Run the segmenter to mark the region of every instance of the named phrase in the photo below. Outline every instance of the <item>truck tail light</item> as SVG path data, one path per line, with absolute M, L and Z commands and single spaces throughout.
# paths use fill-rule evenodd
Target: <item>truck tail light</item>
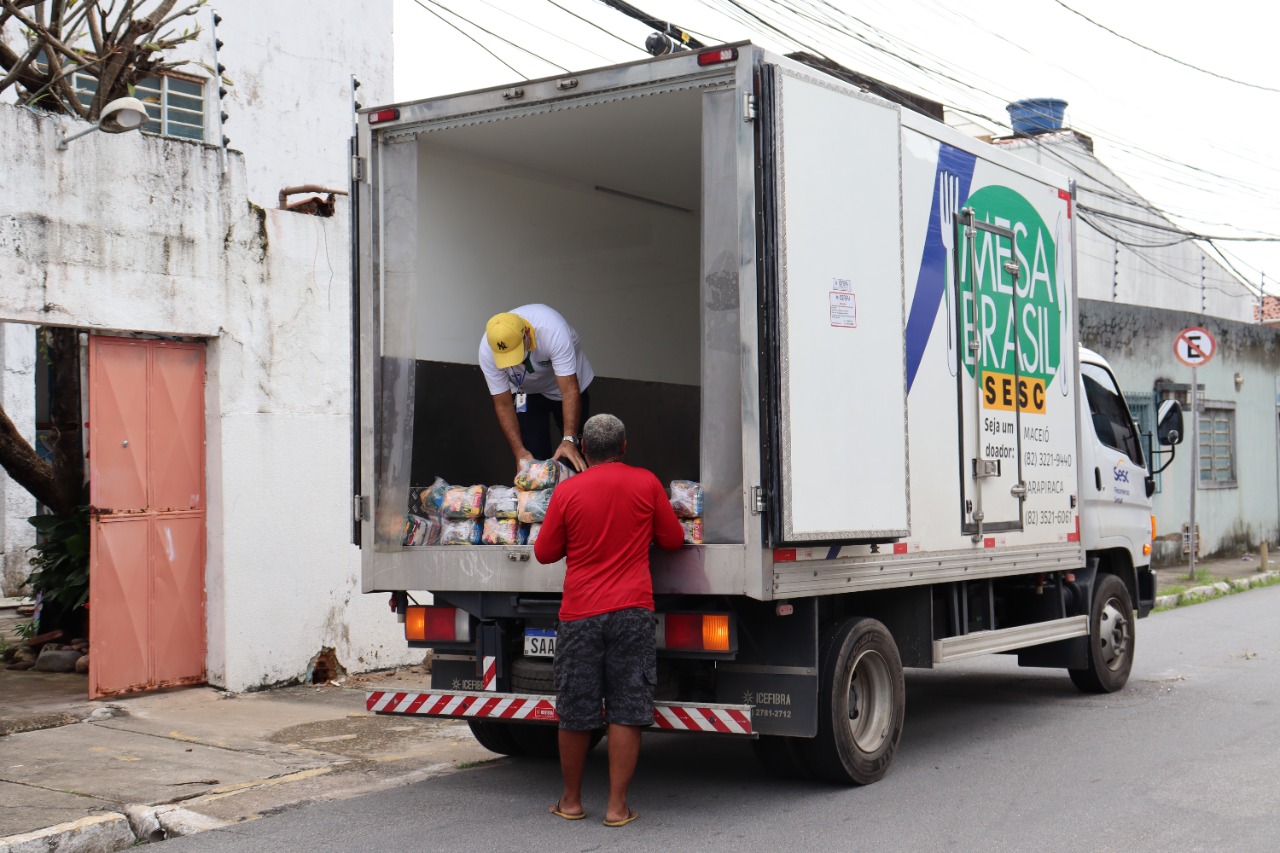
M 701 52 L 698 54 L 697 61 L 699 66 L 707 66 L 736 60 L 738 56 L 738 52 L 736 48 L 721 48 Z
M 1151 517 L 1151 538 L 1153 542 L 1156 538 L 1157 534 L 1157 527 L 1156 516 L 1153 514 Z
M 370 125 L 398 119 L 401 111 L 397 108 L 389 108 L 374 112 L 369 114 L 368 121 Z
M 405 638 L 410 641 L 467 642 L 471 640 L 470 618 L 466 611 L 454 607 L 420 606 L 407 607 L 405 623 Z
M 661 649 L 691 651 L 728 652 L 733 650 L 729 613 L 667 613 L 658 615 L 657 646 Z

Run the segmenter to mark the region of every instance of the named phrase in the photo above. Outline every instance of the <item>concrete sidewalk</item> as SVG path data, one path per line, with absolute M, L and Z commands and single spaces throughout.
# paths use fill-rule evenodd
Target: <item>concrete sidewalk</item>
M 203 687 L 90 703 L 84 700 L 84 678 L 61 676 L 78 689 L 77 701 L 61 703 L 59 722 L 38 709 L 12 710 L 7 692 L 0 733 L 17 729 L 0 740 L 0 853 L 71 850 L 103 852 L 121 850 L 143 841 L 153 841 L 254 818 L 285 807 L 368 793 L 452 771 L 469 762 L 496 758 L 473 739 L 465 722 L 371 716 L 364 709 L 365 690 L 378 686 L 404 690 L 429 687 L 429 675 L 405 671 L 347 679 L 342 686 L 302 686 L 238 695 Z M 56 726 L 27 731 L 20 721 Z

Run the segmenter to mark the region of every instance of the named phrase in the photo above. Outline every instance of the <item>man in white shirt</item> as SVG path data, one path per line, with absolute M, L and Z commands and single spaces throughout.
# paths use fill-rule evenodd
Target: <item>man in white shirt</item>
M 522 460 L 560 458 L 581 472 L 587 466 L 579 451 L 579 432 L 588 414 L 589 398 L 587 390 L 595 374 L 582 349 L 578 334 L 556 310 L 542 304 L 529 304 L 489 319 L 479 347 L 479 362 L 494 403 L 495 414 L 519 466 Z M 554 418 L 562 438 L 553 444 L 549 416 Z

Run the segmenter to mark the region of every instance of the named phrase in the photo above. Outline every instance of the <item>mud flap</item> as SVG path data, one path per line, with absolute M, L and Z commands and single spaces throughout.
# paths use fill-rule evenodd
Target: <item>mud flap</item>
M 817 730 L 817 698 L 819 682 L 817 667 L 817 612 L 815 599 L 799 599 L 792 602 L 739 601 L 736 610 L 739 634 L 739 652 L 735 661 L 717 664 L 716 673 L 716 702 L 752 705 L 752 727 L 758 734 L 813 737 Z

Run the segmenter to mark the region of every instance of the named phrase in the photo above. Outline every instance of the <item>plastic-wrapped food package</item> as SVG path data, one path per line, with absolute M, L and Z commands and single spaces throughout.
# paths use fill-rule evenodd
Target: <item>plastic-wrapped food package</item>
M 429 488 L 422 486 L 411 486 L 409 490 L 409 496 L 407 508 L 407 514 L 409 515 L 422 517 L 431 514 L 423 508 L 422 498 L 427 494 Z
M 685 543 L 699 545 L 703 544 L 703 522 L 702 518 L 681 518 L 680 523 L 685 532 Z
M 553 493 L 553 489 L 534 491 L 517 490 L 519 508 L 518 517 L 520 521 L 526 523 L 541 522 L 544 518 Z
M 696 518 L 702 516 L 703 504 L 703 491 L 700 483 L 686 480 L 673 480 L 670 484 L 670 500 L 675 513 L 680 518 Z
M 446 519 L 472 519 L 480 517 L 484 508 L 485 494 L 485 487 L 481 485 L 474 486 L 452 486 L 445 490 L 442 505 L 442 513 Z
M 482 522 L 478 519 L 446 519 L 441 526 L 440 545 L 474 545 L 480 543 L 482 534 Z
M 404 545 L 411 546 L 433 545 L 438 543 L 441 530 L 441 522 L 437 516 L 419 516 L 411 514 L 406 516 L 405 532 L 403 540 Z
M 425 488 L 419 487 L 418 499 L 422 510 L 420 514 L 426 516 L 440 513 L 445 493 L 452 486 L 440 477 L 435 477 L 433 483 Z
M 518 502 L 516 488 L 509 486 L 494 485 L 487 488 L 484 509 L 485 518 L 514 519 L 518 514 Z
M 483 544 L 498 545 L 512 545 L 519 544 L 519 522 L 514 518 L 486 518 L 483 523 L 482 540 Z
M 557 466 L 559 483 L 566 480 L 578 473 L 572 466 L 559 460 L 555 460 Z
M 559 463 L 555 460 L 534 460 L 521 462 L 514 484 L 517 489 L 525 491 L 532 491 L 553 489 L 558 481 L 559 473 Z
M 531 526 L 523 523 L 518 523 L 517 534 L 517 545 L 528 545 L 532 543 L 529 537 L 530 529 Z
M 537 523 L 533 523 L 528 526 L 525 544 L 532 546 L 535 544 L 541 528 L 541 522 Z

